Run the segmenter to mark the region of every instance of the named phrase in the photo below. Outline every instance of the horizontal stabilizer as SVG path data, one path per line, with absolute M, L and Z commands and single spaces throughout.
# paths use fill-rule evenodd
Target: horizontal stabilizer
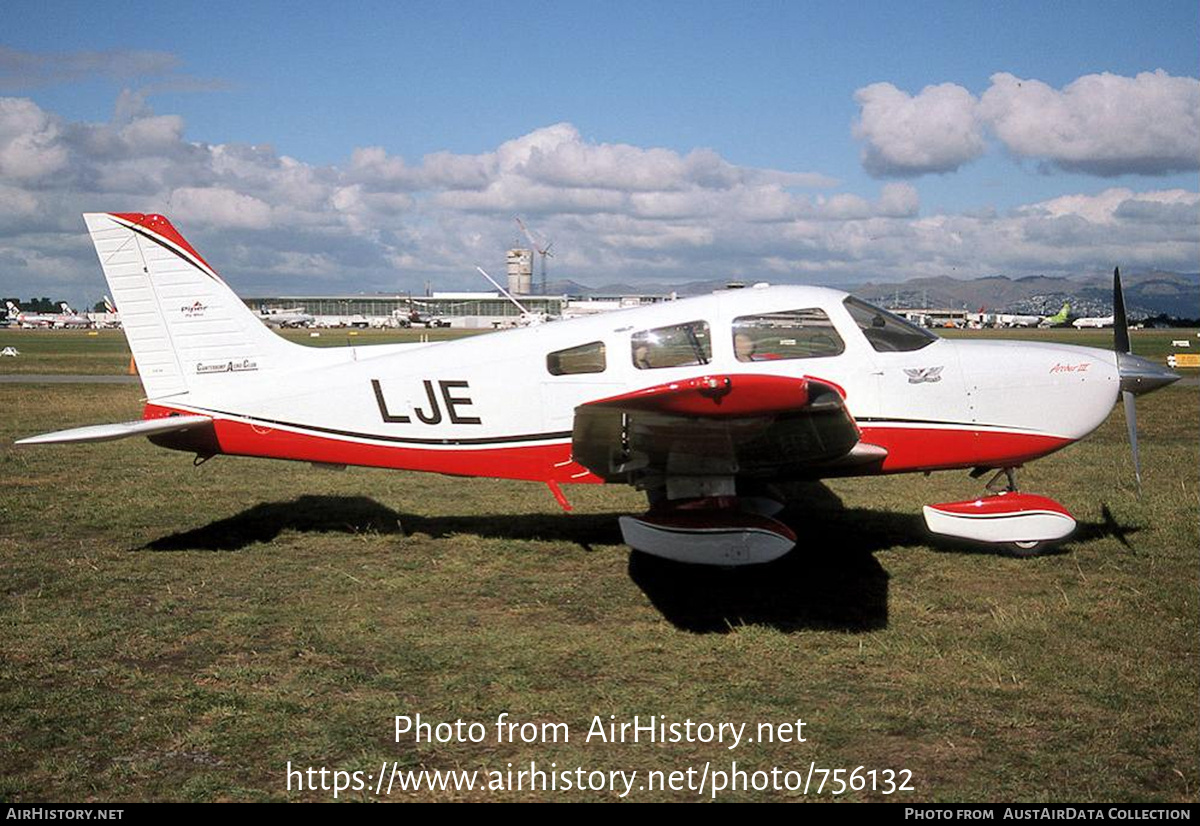
M 16 445 L 96 442 L 116 440 L 136 436 L 146 436 L 186 430 L 202 426 L 211 426 L 212 421 L 210 417 L 197 415 L 181 416 L 161 418 L 81 427 L 34 436 L 16 441 Z

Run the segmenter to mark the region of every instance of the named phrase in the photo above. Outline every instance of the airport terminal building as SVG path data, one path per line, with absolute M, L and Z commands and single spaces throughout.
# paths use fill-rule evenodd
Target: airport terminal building
M 518 325 L 522 316 L 521 309 L 499 292 L 434 292 L 430 295 L 384 294 L 264 296 L 243 298 L 246 305 L 255 312 L 277 312 L 298 310 L 316 319 L 315 326 L 349 326 L 366 322 L 370 327 L 404 326 L 413 319 L 427 320 L 436 319 L 456 328 L 489 329 Z M 562 295 L 521 295 L 516 298 L 531 314 L 557 318 L 567 318 L 670 300 L 677 297 L 673 294 L 574 297 Z

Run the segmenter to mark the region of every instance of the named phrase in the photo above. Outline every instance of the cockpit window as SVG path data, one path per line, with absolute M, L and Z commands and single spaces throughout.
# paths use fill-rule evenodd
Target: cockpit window
M 547 354 L 547 371 L 553 375 L 567 375 L 605 372 L 606 366 L 606 352 L 604 342 L 593 342 Z
M 738 361 L 745 362 L 837 356 L 844 351 L 844 343 L 824 311 L 816 308 L 810 308 L 739 317 L 733 322 L 733 340 L 735 355 Z
M 879 352 L 901 352 L 918 350 L 938 340 L 937 336 L 930 332 L 917 327 L 893 314 L 853 297 L 849 297 L 844 301 L 844 305 L 873 348 Z
M 708 323 L 704 321 L 695 321 L 682 324 L 637 332 L 631 336 L 631 353 L 633 364 L 639 369 L 651 369 L 709 364 L 712 356 L 711 336 Z

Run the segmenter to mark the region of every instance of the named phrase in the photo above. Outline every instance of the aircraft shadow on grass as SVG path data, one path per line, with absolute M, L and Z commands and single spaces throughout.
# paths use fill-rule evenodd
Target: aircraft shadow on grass
M 501 514 L 429 517 L 397 512 L 366 496 L 350 497 L 305 495 L 286 502 L 261 503 L 233 516 L 194 529 L 173 534 L 151 541 L 141 550 L 162 551 L 202 550 L 217 551 L 236 551 L 260 542 L 270 542 L 284 532 L 400 535 L 425 534 L 437 539 L 459 534 L 517 540 L 569 541 L 591 551 L 591 544 L 621 544 L 616 514 L 573 515 L 559 514 Z
M 827 629 L 857 632 L 887 627 L 888 575 L 874 553 L 899 546 L 924 545 L 942 553 L 997 554 L 995 546 L 930 537 L 920 515 L 844 507 L 838 497 L 822 484 L 807 486 L 777 518 L 794 528 L 798 539 L 796 549 L 778 560 L 762 565 L 726 568 L 679 563 L 635 551 L 629 552 L 628 574 L 664 618 L 680 629 L 695 633 L 726 633 L 741 625 L 764 625 L 784 631 Z M 621 545 L 616 513 L 578 515 L 564 514 L 501 514 L 428 517 L 399 513 L 369 498 L 305 495 L 290 501 L 259 504 L 231 517 L 154 540 L 139 550 L 160 551 L 236 551 L 258 542 L 270 542 L 284 532 L 400 535 L 425 534 L 437 539 L 459 534 L 523 541 L 563 541 L 590 552 L 594 545 Z M 1081 522 L 1072 540 L 1082 541 L 1111 536 L 1133 551 L 1126 538 L 1139 529 L 1120 525 L 1106 506 L 1102 523 Z M 1067 551 L 1069 543 L 1049 552 Z

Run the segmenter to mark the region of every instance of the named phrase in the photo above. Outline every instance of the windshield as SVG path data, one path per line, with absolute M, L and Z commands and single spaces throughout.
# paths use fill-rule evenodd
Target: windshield
M 843 303 L 859 328 L 875 350 L 879 352 L 893 352 L 918 350 L 939 339 L 931 332 L 917 327 L 893 314 L 853 297 L 848 297 Z

